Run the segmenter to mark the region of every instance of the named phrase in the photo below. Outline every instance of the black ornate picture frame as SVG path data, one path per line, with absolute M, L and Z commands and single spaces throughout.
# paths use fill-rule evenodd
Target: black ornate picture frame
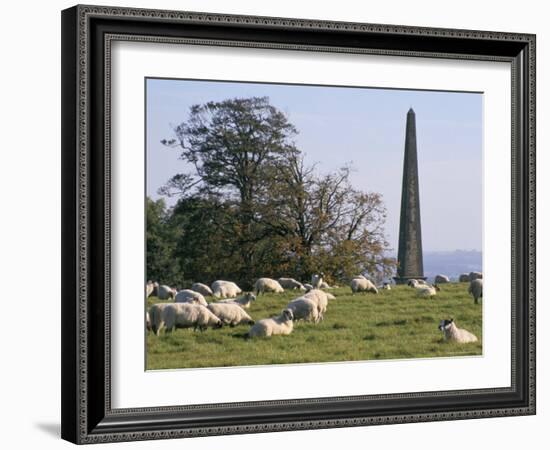
M 90 443 L 278 431 L 535 414 L 535 35 L 525 34 L 322 21 L 90 6 L 76 6 L 62 12 L 62 438 L 79 444 Z M 502 61 L 511 63 L 512 235 L 512 357 L 511 386 L 502 388 L 283 400 L 183 406 L 113 409 L 111 405 L 110 282 L 110 213 L 110 51 L 112 42 L 118 40 L 169 43 L 248 47 L 252 48 L 439 58 L 461 60 Z

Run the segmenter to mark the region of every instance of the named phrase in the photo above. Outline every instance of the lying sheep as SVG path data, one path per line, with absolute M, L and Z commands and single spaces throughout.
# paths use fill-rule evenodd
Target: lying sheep
M 282 287 L 283 289 L 294 290 L 298 290 L 305 291 L 306 289 L 303 284 L 292 278 L 284 278 L 284 277 L 277 280 Z
M 221 280 L 217 280 L 212 283 L 211 288 L 214 297 L 219 298 L 235 297 L 243 292 L 234 282 Z
M 190 303 L 199 304 L 205 306 L 209 305 L 202 294 L 189 289 L 185 289 L 178 292 L 175 297 L 175 303 Z
M 419 279 L 410 279 L 407 284 L 410 287 L 417 288 L 415 287 L 424 286 L 428 286 L 428 284 L 425 280 Z
M 259 278 L 255 284 L 255 294 L 257 295 L 268 292 L 279 293 L 283 293 L 284 291 L 283 287 L 279 283 L 279 282 L 273 279 L 267 278 Z
M 434 286 L 424 285 L 426 286 L 417 286 L 416 289 L 416 293 L 418 297 L 426 297 L 430 298 L 436 295 L 439 290 L 440 292 L 440 289 L 438 285 L 434 284 Z
M 246 292 L 248 293 L 245 293 L 239 297 L 234 299 L 229 299 L 221 300 L 216 303 L 223 303 L 236 304 L 242 308 L 246 309 L 250 308 L 251 304 L 251 302 L 256 300 L 256 296 L 252 293 L 250 292 Z
M 159 285 L 156 281 L 154 284 L 157 297 L 161 300 L 163 300 L 174 299 L 177 292 L 176 290 L 166 285 Z
M 351 280 L 351 289 L 353 294 L 358 292 L 362 292 L 373 293 L 378 294 L 378 290 L 374 284 L 371 281 L 364 277 L 360 278 L 355 278 Z
M 254 321 L 238 304 L 234 303 L 225 303 L 219 302 L 215 303 L 210 303 L 207 308 L 225 324 L 233 327 L 237 325 L 244 324 L 253 325 Z
M 472 281 L 476 279 L 481 279 L 483 278 L 483 274 L 480 272 L 470 272 L 469 275 L 469 281 Z
M 330 289 L 330 287 L 327 282 L 323 281 L 322 281 L 320 285 L 320 289 Z
M 439 274 L 435 276 L 434 283 L 436 284 L 440 284 L 449 283 L 450 281 L 449 276 Z
M 213 292 L 210 287 L 202 283 L 193 283 L 190 289 L 201 294 L 206 297 L 207 296 L 212 296 Z
M 330 294 L 328 294 L 323 291 L 319 289 L 313 289 L 304 294 L 302 298 L 307 298 L 314 301 L 317 306 L 318 310 L 318 319 L 323 320 L 328 305 L 329 295 L 333 298 L 335 297 Z
M 220 328 L 224 323 L 207 308 L 201 305 L 186 303 L 159 303 L 152 306 L 149 311 L 152 330 L 157 336 L 164 327 L 166 333 L 172 332 L 174 328 L 194 328 L 194 330 L 200 329 L 202 331 L 209 327 Z
M 312 275 L 311 280 L 311 284 L 314 289 L 318 289 L 320 288 L 322 283 L 323 283 L 323 275 L 322 273 L 320 274 L 316 274 Z
M 314 299 L 309 298 L 305 297 L 300 297 L 291 301 L 287 305 L 287 309 L 293 312 L 293 316 L 295 321 L 303 320 L 307 322 L 311 322 L 318 323 L 320 320 L 319 309 L 318 305 Z
M 453 318 L 440 321 L 439 330 L 443 331 L 444 339 L 448 341 L 460 343 L 466 343 L 477 342 L 478 338 L 467 330 L 458 328 L 454 322 Z
M 460 275 L 458 281 L 461 282 L 468 282 L 470 281 L 470 277 L 468 273 L 464 273 Z
M 289 335 L 293 330 L 293 312 L 285 308 L 279 316 L 263 319 L 257 322 L 252 326 L 247 335 L 248 338 L 263 337 L 269 337 L 275 335 Z
M 475 304 L 478 304 L 478 300 L 483 297 L 483 279 L 475 279 L 470 282 L 470 284 L 468 288 L 468 294 L 472 295 L 474 299 Z

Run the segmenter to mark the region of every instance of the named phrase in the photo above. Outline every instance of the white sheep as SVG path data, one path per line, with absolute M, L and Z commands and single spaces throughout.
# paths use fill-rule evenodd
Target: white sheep
M 243 292 L 234 282 L 221 280 L 217 280 L 212 283 L 211 288 L 213 292 L 214 297 L 219 298 L 228 298 L 235 297 Z
M 351 280 L 351 289 L 353 294 L 360 292 L 364 292 L 378 294 L 378 290 L 374 284 L 371 281 L 364 277 L 359 278 L 355 278 Z
M 470 272 L 469 275 L 469 281 L 472 281 L 476 279 L 481 279 L 483 278 L 483 274 L 480 272 Z
M 224 323 L 207 308 L 201 305 L 186 303 L 159 303 L 152 306 L 149 310 L 152 330 L 157 336 L 164 327 L 166 332 L 171 332 L 175 328 L 190 328 L 199 329 L 202 331 L 208 327 L 220 328 Z
M 440 290 L 439 286 L 434 284 L 434 286 L 425 285 L 417 286 L 416 289 L 416 293 L 417 297 L 426 297 L 430 298 L 436 295 L 439 290 L 440 292 Z
M 331 289 L 328 283 L 324 281 L 322 281 L 320 287 L 320 289 Z
M 146 296 L 147 298 L 151 296 L 155 293 L 155 283 L 151 282 L 153 281 L 148 281 L 146 285 Z
M 177 292 L 176 290 L 166 285 L 160 285 L 156 282 L 155 285 L 157 296 L 160 300 L 163 300 L 174 299 Z
M 220 300 L 216 303 L 223 303 L 236 304 L 242 308 L 245 309 L 249 309 L 251 305 L 252 302 L 256 300 L 256 296 L 252 293 L 251 292 L 247 292 L 237 298 Z
M 207 306 L 208 304 L 202 294 L 189 289 L 185 289 L 178 292 L 177 293 L 174 299 L 176 303 L 193 303 L 202 305 Z
M 287 309 L 293 312 L 293 316 L 295 321 L 303 320 L 307 322 L 312 322 L 316 323 L 320 321 L 319 313 L 319 309 L 316 301 L 311 298 L 305 297 L 300 297 L 291 301 L 287 305 Z
M 437 284 L 442 284 L 449 283 L 450 281 L 449 277 L 445 275 L 439 274 L 435 276 L 434 283 Z
M 407 284 L 410 287 L 415 288 L 421 286 L 429 286 L 429 285 L 425 280 L 419 279 L 410 279 Z
M 475 304 L 478 304 L 478 300 L 483 297 L 483 279 L 475 279 L 470 282 L 470 284 L 468 288 L 468 293 L 473 296 Z
M 326 311 L 328 306 L 329 295 L 333 298 L 335 297 L 329 294 L 319 289 L 312 289 L 302 296 L 312 300 L 317 304 L 319 320 L 323 320 Z
M 201 294 L 206 297 L 207 296 L 212 296 L 213 292 L 210 287 L 202 283 L 192 283 L 191 290 L 192 290 Z
M 468 273 L 462 273 L 464 274 L 460 274 L 458 281 L 461 282 L 468 282 L 470 281 L 470 277 Z
M 467 330 L 458 328 L 454 322 L 452 318 L 450 319 L 445 319 L 440 322 L 439 328 L 443 333 L 445 340 L 460 343 L 468 343 L 477 342 L 477 337 L 473 334 Z
M 210 303 L 207 308 L 225 324 L 233 327 L 237 325 L 244 324 L 253 325 L 254 321 L 238 304 L 234 303 L 224 303 L 220 302 L 216 303 Z
M 292 333 L 293 329 L 293 312 L 285 308 L 279 316 L 263 319 L 258 321 L 252 326 L 247 335 L 248 338 L 263 337 L 269 337 L 275 335 L 288 335 Z
M 323 273 L 319 273 L 321 274 L 313 274 L 311 278 L 311 284 L 314 289 L 320 289 L 321 285 L 323 282 Z
M 282 277 L 277 280 L 282 287 L 283 289 L 294 290 L 298 290 L 305 291 L 306 289 L 303 284 L 296 280 L 292 278 L 288 278 Z
M 255 284 L 255 294 L 257 295 L 268 292 L 279 293 L 283 293 L 284 291 L 283 287 L 281 286 L 279 282 L 273 279 L 267 278 L 259 278 Z

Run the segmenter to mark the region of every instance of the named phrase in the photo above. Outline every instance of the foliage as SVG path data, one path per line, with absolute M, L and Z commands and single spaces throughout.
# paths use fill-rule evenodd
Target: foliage
M 187 120 L 174 128 L 174 138 L 162 141 L 167 147 L 176 149 L 188 170 L 173 176 L 159 192 L 178 199 L 176 206 L 169 213 L 158 208 L 159 217 L 153 220 L 150 232 L 160 241 L 169 236 L 173 242 L 149 247 L 152 251 L 161 248 L 163 265 L 155 261 L 153 273 L 165 280 L 156 267 L 165 266 L 165 252 L 170 248 L 172 264 L 180 273 L 178 284 L 184 284 L 191 280 L 210 283 L 216 279 L 230 279 L 248 289 L 259 276 L 279 277 L 285 275 L 306 281 L 314 272 L 324 272 L 328 282 L 347 279 L 355 274 L 368 272 L 382 278 L 389 275 L 396 263 L 384 256 L 389 248 L 384 236 L 385 208 L 380 194 L 359 191 L 350 184 L 350 167 L 344 167 L 331 173 L 319 173 L 315 165 L 308 166 L 293 141 L 297 131 L 284 114 L 271 105 L 267 97 L 241 98 L 192 106 Z M 161 232 L 156 223 L 170 229 Z

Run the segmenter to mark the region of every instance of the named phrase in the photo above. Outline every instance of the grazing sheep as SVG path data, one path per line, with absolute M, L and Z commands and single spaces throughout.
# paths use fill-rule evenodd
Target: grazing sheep
M 175 297 L 175 303 L 190 303 L 199 304 L 205 306 L 209 305 L 202 294 L 189 289 L 185 289 L 178 292 Z
M 469 281 L 472 281 L 476 279 L 481 279 L 483 278 L 483 274 L 480 272 L 470 272 L 469 275 Z
M 216 303 L 212 303 L 208 305 L 208 309 L 216 316 L 225 324 L 233 327 L 237 325 L 244 324 L 253 325 L 254 321 L 238 304 L 234 303 L 225 303 L 220 302 Z
M 436 295 L 439 290 L 440 292 L 440 287 L 436 284 L 435 283 L 433 287 L 428 285 L 424 286 L 417 286 L 416 289 L 416 293 L 418 297 L 426 297 L 430 298 Z
M 437 274 L 439 275 L 436 275 L 434 280 L 434 284 L 442 284 L 449 283 L 450 281 L 449 277 L 445 275 Z
M 246 309 L 250 308 L 251 304 L 251 302 L 256 300 L 256 296 L 252 293 L 250 292 L 246 292 L 248 293 L 245 293 L 239 297 L 234 299 L 227 299 L 221 300 L 216 303 L 223 303 L 236 304 L 241 307 L 241 308 Z
M 176 290 L 166 285 L 160 285 L 157 283 L 155 283 L 156 293 L 157 291 L 157 297 L 161 300 L 174 299 L 177 292 Z
M 475 279 L 470 282 L 470 284 L 468 288 L 468 293 L 472 295 L 474 299 L 475 304 L 478 304 L 478 300 L 483 297 L 483 279 Z
M 355 278 L 351 280 L 351 289 L 353 294 L 358 292 L 362 292 L 373 293 L 378 294 L 378 290 L 374 284 L 371 281 L 364 277 L 360 278 Z
M 328 294 L 323 291 L 319 289 L 313 289 L 304 294 L 302 298 L 307 298 L 313 300 L 317 304 L 319 320 L 323 320 L 325 311 L 327 310 L 329 295 L 333 298 L 335 297 L 330 294 Z
M 194 328 L 194 330 L 200 329 L 202 331 L 208 327 L 220 328 L 224 323 L 207 308 L 201 305 L 186 303 L 159 303 L 152 306 L 149 311 L 152 330 L 158 336 L 162 328 L 165 328 L 165 332 L 171 332 L 175 328 Z
M 470 281 L 470 277 L 468 273 L 464 273 L 460 275 L 458 281 L 461 282 L 468 282 Z
M 207 296 L 212 296 L 213 292 L 210 287 L 202 283 L 193 283 L 190 289 L 201 294 L 206 297 Z
M 300 297 L 291 301 L 287 305 L 287 309 L 293 312 L 293 316 L 295 321 L 303 320 L 307 322 L 311 322 L 318 323 L 320 320 L 319 313 L 319 309 L 317 303 L 312 298 L 305 297 Z
M 221 280 L 217 280 L 212 283 L 211 288 L 213 292 L 214 297 L 219 298 L 235 297 L 243 292 L 234 282 Z
M 294 290 L 298 290 L 305 291 L 306 289 L 303 284 L 292 278 L 284 278 L 284 277 L 277 280 L 282 287 L 283 289 Z
M 283 293 L 284 291 L 283 287 L 279 283 L 279 282 L 273 279 L 267 278 L 259 278 L 255 284 L 255 294 L 257 295 L 268 292 L 279 293 Z
M 304 286 L 307 292 L 308 291 L 314 289 L 313 285 L 309 284 L 310 283 L 305 283 Z
M 443 333 L 445 340 L 460 343 L 466 343 L 477 342 L 478 338 L 467 330 L 458 328 L 454 322 L 453 318 L 450 319 L 445 319 L 440 322 L 439 328 Z
M 321 285 L 323 282 L 323 278 L 324 274 L 322 273 L 318 274 L 316 274 L 312 275 L 311 280 L 311 284 L 314 289 L 320 289 Z
M 294 317 L 292 311 L 285 309 L 279 316 L 263 319 L 257 322 L 252 326 L 247 335 L 248 338 L 263 337 L 269 337 L 273 335 L 289 335 L 293 330 L 293 319 Z
M 153 281 L 148 281 L 146 285 L 146 296 L 147 298 L 151 296 L 155 293 L 155 283 L 151 282 Z M 157 285 L 158 287 L 158 284 Z

